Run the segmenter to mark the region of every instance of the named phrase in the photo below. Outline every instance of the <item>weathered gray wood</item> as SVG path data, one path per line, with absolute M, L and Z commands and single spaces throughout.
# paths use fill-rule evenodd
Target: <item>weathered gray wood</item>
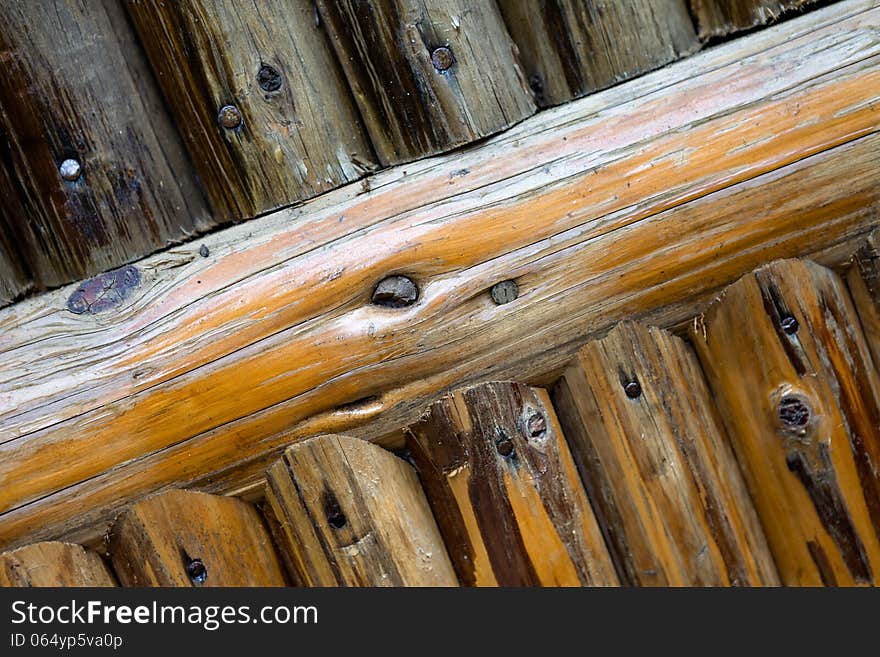
M 309 0 L 267 0 L 247 4 L 233 0 L 183 0 L 172 2 L 128 0 L 126 4 L 216 212 L 226 219 L 239 220 L 307 198 L 360 177 L 373 166 L 371 149 L 345 83 L 326 38 L 316 23 L 315 9 Z
M 689 0 L 700 38 L 704 40 L 729 34 L 748 29 L 771 22 L 787 11 L 810 5 L 818 0 Z
M 465 0 L 317 0 L 320 13 L 359 106 L 377 154 L 383 164 L 394 164 L 441 152 L 499 131 L 534 113 L 535 105 L 515 57 L 515 49 L 494 2 L 469 2 Z
M 558 104 L 608 86 L 661 66 L 696 51 L 699 46 L 685 0 L 544 0 L 540 1 L 499 0 L 500 7 L 511 35 L 518 46 L 521 61 L 531 88 L 541 106 Z
M 0 156 L 5 164 L 0 171 L 0 228 L 14 242 L 37 287 L 57 286 L 136 259 L 210 226 L 203 201 L 169 119 L 162 110 L 156 89 L 127 44 L 134 38 L 117 3 L 50 0 L 39 2 L 0 2 L 0 59 L 4 63 L 0 83 Z

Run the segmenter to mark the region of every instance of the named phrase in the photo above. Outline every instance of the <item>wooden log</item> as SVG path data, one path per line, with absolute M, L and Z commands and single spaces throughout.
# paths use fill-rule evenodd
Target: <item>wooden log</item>
M 99 555 L 78 545 L 56 542 L 44 542 L 25 546 L 18 549 L 0 554 L 0 587 L 113 587 L 117 585 L 113 576 Z
M 617 586 L 617 575 L 546 392 L 515 383 L 488 383 L 459 390 L 434 404 L 418 422 L 408 428 L 406 445 L 418 472 L 462 585 L 474 586 L 577 586 L 582 585 Z
M 324 34 L 316 24 L 314 6 L 307 0 L 267 0 L 257 3 L 243 3 L 232 0 L 183 0 L 176 2 L 155 2 L 151 0 L 127 0 L 126 4 L 168 102 L 174 114 L 215 211 L 229 221 L 246 218 L 307 198 L 354 180 L 373 167 L 372 152 L 344 80 Z
M 356 0 L 317 0 L 320 14 L 359 106 L 378 157 L 384 165 L 395 164 L 442 152 L 502 130 L 534 113 L 536 107 L 515 57 L 515 50 L 495 2 L 472 3 L 465 0 L 377 0 L 369 3 Z
M 201 258 L 195 245 L 174 249 L 139 264 L 145 283 L 114 317 L 72 315 L 65 309 L 70 289 L 0 310 L 0 545 L 77 535 L 84 525 L 72 519 L 87 512 L 96 530 L 132 499 L 181 482 L 223 493 L 256 483 L 307 418 L 326 413 L 333 432 L 376 437 L 412 420 L 441 391 L 464 381 L 545 376 L 564 366 L 585 338 L 627 317 L 643 317 L 665 327 L 692 318 L 717 290 L 769 259 L 827 251 L 828 264 L 840 265 L 852 254 L 840 248 L 874 228 L 880 204 L 880 104 L 877 97 L 880 10 L 862 11 L 872 3 L 847 1 L 697 55 L 683 63 L 544 113 L 475 149 L 378 173 L 368 194 L 357 185 L 329 193 L 303 206 L 205 237 L 211 256 Z M 403 309 L 369 303 L 378 281 L 400 272 L 419 284 L 419 300 Z M 489 293 L 497 282 L 515 279 L 519 298 L 497 306 Z M 356 429 L 374 417 L 380 424 Z
M 870 361 L 870 354 L 845 286 L 835 273 L 810 262 L 786 260 L 767 265 L 730 286 L 693 328 L 693 338 L 731 437 L 785 585 L 842 585 L 878 583 L 880 569 L 880 378 Z
M 625 323 L 582 349 L 552 391 L 553 401 L 618 571 L 628 584 L 642 586 L 736 586 L 778 585 L 778 577 L 766 541 L 696 359 L 682 340 L 663 330 Z
M 0 4 L 0 54 L 5 72 L 0 78 L 0 149 L 5 166 L 0 171 L 0 228 L 12 238 L 37 286 L 44 288 L 61 285 L 137 259 L 212 225 L 171 121 L 162 109 L 154 84 L 126 43 L 134 39 L 119 6 L 111 2 L 74 3 L 63 0 Z
M 295 444 L 268 471 L 266 492 L 266 509 L 293 581 L 304 586 L 457 586 L 457 580 L 430 509 L 414 472 L 406 462 L 380 447 L 355 438 L 325 435 Z
M 520 60 L 532 90 L 540 106 L 556 105 L 609 86 L 664 65 L 698 50 L 699 45 L 685 0 L 547 0 L 543 2 L 523 2 L 519 0 L 498 0 L 509 31 L 519 50 Z
M 720 37 L 768 23 L 777 19 L 785 12 L 807 6 L 817 0 L 689 0 L 700 38 L 706 40 L 715 37 Z
M 876 230 L 868 236 L 855 255 L 854 262 L 847 272 L 847 282 L 867 341 L 876 367 L 880 367 L 880 230 Z
M 109 551 L 114 569 L 122 585 L 131 587 L 156 586 L 236 586 L 284 586 L 285 580 L 281 566 L 261 517 L 253 506 L 235 498 L 215 496 L 189 491 L 171 490 L 140 502 L 127 509 L 114 526 L 110 538 Z

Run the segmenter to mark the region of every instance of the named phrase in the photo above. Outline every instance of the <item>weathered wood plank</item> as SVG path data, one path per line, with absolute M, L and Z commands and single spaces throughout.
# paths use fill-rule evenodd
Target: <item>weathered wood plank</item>
M 880 368 L 880 228 L 869 235 L 856 254 L 853 265 L 847 271 L 847 283 L 855 304 L 858 315 L 876 367 Z
M 609 86 L 664 65 L 698 50 L 699 45 L 685 0 L 548 0 L 540 2 L 524 2 L 520 0 L 499 0 L 499 5 L 510 33 L 519 49 L 520 60 L 532 90 L 540 106 L 555 105 Z
M 268 471 L 266 492 L 266 511 L 294 581 L 301 586 L 457 586 L 458 582 L 430 509 L 414 471 L 406 462 L 378 446 L 348 436 L 320 436 L 294 445 Z
M 117 587 L 115 579 L 99 555 L 78 545 L 56 542 L 46 542 L 28 545 L 19 549 L 0 554 L 0 587 Z
M 543 114 L 474 150 L 381 173 L 367 195 L 357 185 L 328 194 L 301 207 L 205 238 L 211 256 L 203 259 L 193 245 L 172 250 L 141 264 L 145 285 L 113 318 L 72 316 L 64 307 L 68 291 L 21 303 L 0 312 L 0 436 L 0 502 L 0 543 L 65 534 L 85 505 L 95 522 L 104 522 L 123 503 L 179 481 L 224 491 L 255 480 L 290 440 L 289 430 L 314 414 L 328 412 L 326 431 L 344 432 L 380 413 L 400 424 L 447 385 L 481 376 L 533 376 L 564 364 L 584 337 L 628 316 L 654 312 L 661 325 L 686 320 L 716 290 L 764 261 L 831 248 L 865 233 L 875 223 L 880 201 L 878 180 L 877 15 L 862 2 L 846 2 L 704 53 L 645 77 Z M 368 305 L 375 283 L 390 273 L 409 273 L 421 287 L 418 302 L 402 310 Z M 512 277 L 519 284 L 519 299 L 495 306 L 488 292 L 495 283 Z M 332 408 L 373 395 L 351 411 Z M 199 452 L 197 464 L 181 455 Z M 722 82 L 729 93 L 712 92 Z M 47 380 L 45 371 L 65 373 Z
M 880 563 L 880 381 L 845 286 L 835 273 L 810 262 L 787 260 L 766 265 L 729 287 L 693 328 L 693 339 L 735 448 L 785 585 L 844 585 L 877 583 Z
M 114 525 L 108 547 L 114 569 L 123 586 L 210 586 L 284 586 L 285 580 L 281 565 L 262 519 L 254 507 L 235 498 L 215 496 L 190 491 L 172 490 L 139 502 L 127 510 Z
M 406 447 L 416 467 L 462 585 L 474 586 L 617 586 L 617 575 L 546 392 L 515 383 L 487 383 L 457 391 L 432 405 L 421 419 L 407 429 Z
M 750 586 L 779 584 L 775 565 L 695 356 L 682 340 L 663 330 L 624 323 L 604 338 L 584 346 L 552 391 L 553 402 L 619 572 L 628 584 L 644 586 Z
M 0 77 L 0 157 L 5 165 L 0 170 L 0 227 L 14 242 L 36 285 L 42 288 L 56 286 L 129 262 L 211 226 L 204 203 L 170 120 L 161 108 L 157 90 L 126 43 L 134 39 L 117 4 L 112 2 L 79 3 L 63 0 L 41 2 L 7 2 L 0 4 L 0 58 L 5 72 Z
M 317 6 L 359 107 L 380 161 L 385 165 L 404 162 L 444 151 L 500 131 L 534 113 L 535 106 L 515 56 L 515 50 L 495 2 L 468 2 L 464 0 L 317 0 Z
M 12 248 L 12 244 L 5 230 L 0 230 L 0 307 L 5 306 L 27 291 L 31 286 L 30 276 L 24 270 L 17 251 Z
M 700 38 L 704 40 L 714 37 L 724 36 L 771 22 L 781 16 L 785 12 L 807 6 L 817 0 L 689 0 Z
M 372 151 L 343 78 L 325 35 L 316 23 L 314 6 L 307 0 L 267 0 L 257 3 L 243 3 L 232 0 L 182 0 L 178 2 L 155 2 L 151 0 L 127 0 L 126 4 L 216 212 L 228 220 L 239 220 L 308 198 L 360 177 L 373 166 Z

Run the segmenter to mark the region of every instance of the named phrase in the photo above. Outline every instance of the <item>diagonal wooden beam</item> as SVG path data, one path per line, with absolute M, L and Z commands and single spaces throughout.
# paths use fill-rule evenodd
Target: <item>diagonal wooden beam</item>
M 835 248 L 876 225 L 880 202 L 880 11 L 871 0 L 848 0 L 757 34 L 723 45 L 638 80 L 538 115 L 508 132 L 468 150 L 395 168 L 304 204 L 211 236 L 140 262 L 137 288 L 103 312 L 74 314 L 66 307 L 72 287 L 0 311 L 0 546 L 81 533 L 107 520 L 120 505 L 175 482 L 227 493 L 259 480 L 266 462 L 299 433 L 312 430 L 352 432 L 369 420 L 373 439 L 452 383 L 488 376 L 519 376 L 534 380 L 561 365 L 583 339 L 626 317 L 650 314 L 665 326 L 691 318 L 713 292 L 763 261 L 829 249 L 831 261 L 843 252 Z M 393 273 L 409 275 L 420 287 L 418 302 L 403 309 L 370 304 L 376 282 Z M 518 282 L 519 298 L 496 306 L 489 290 L 506 278 Z

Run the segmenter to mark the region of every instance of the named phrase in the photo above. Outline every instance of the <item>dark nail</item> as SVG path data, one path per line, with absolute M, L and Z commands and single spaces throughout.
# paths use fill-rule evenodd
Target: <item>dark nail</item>
M 242 117 L 238 108 L 232 105 L 226 105 L 221 108 L 218 116 L 218 120 L 221 126 L 226 129 L 234 129 L 239 127 L 242 122 Z
M 794 394 L 783 396 L 778 403 L 777 412 L 779 420 L 783 428 L 790 431 L 801 432 L 809 424 L 811 417 L 811 410 L 808 402 L 803 396 Z
M 418 298 L 418 289 L 413 280 L 405 276 L 390 276 L 379 282 L 374 291 L 372 297 L 372 302 L 377 305 L 395 308 L 399 308 L 412 305 Z
M 432 62 L 436 70 L 442 72 L 450 68 L 454 64 L 454 59 L 451 50 L 447 47 L 443 46 L 435 49 L 431 55 Z
M 624 391 L 628 398 L 633 399 L 640 397 L 642 390 L 640 384 L 637 380 L 632 380 L 624 383 Z
M 493 300 L 497 305 L 501 305 L 509 303 L 518 298 L 518 286 L 514 280 L 505 280 L 494 285 L 491 289 L 491 296 Z
M 199 249 L 199 253 L 201 257 L 206 258 L 210 255 L 210 251 L 208 247 L 204 244 L 202 244 Z
M 546 420 L 544 416 L 538 412 L 529 417 L 526 426 L 530 437 L 539 437 L 546 432 Z
M 62 178 L 68 181 L 77 181 L 81 175 L 81 170 L 82 170 L 80 162 L 74 159 L 66 159 L 60 164 L 59 171 Z
M 272 66 L 265 64 L 260 67 L 257 76 L 257 81 L 260 88 L 266 92 L 276 92 L 282 85 L 282 81 L 281 74 Z
M 799 324 L 797 320 L 793 315 L 787 315 L 782 318 L 780 323 L 783 330 L 786 334 L 791 335 L 795 334 L 799 328 Z
M 207 570 L 201 559 L 196 558 L 188 561 L 185 566 L 186 573 L 193 584 L 203 584 L 207 578 Z
M 512 441 L 503 430 L 499 429 L 495 441 L 497 452 L 502 456 L 508 458 L 513 456 L 515 448 Z

